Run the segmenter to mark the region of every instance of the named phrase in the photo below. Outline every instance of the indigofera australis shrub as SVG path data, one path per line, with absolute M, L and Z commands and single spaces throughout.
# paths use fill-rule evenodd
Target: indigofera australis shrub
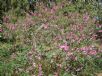
M 59 10 L 62 5 L 63 4 L 59 4 L 57 7 L 56 5 L 50 9 L 44 6 L 47 9 L 43 9 L 40 5 L 41 11 L 39 12 L 35 12 L 30 15 L 27 12 L 25 17 L 18 18 L 14 17 L 4 16 L 3 19 L 3 27 L 0 27 L 0 34 L 2 34 L 3 38 L 4 39 L 8 41 L 1 41 L 6 43 L 2 43 L 2 47 L 0 47 L 0 57 L 2 60 L 0 63 L 2 64 L 0 68 L 0 74 L 1 76 L 7 74 L 5 75 L 18 76 L 27 76 L 25 75 L 36 76 L 68 76 L 73 75 L 84 76 L 82 75 L 89 76 L 93 76 L 96 74 L 93 74 L 99 70 L 102 70 L 101 66 L 102 62 L 101 57 L 102 59 L 102 54 L 101 56 L 102 51 L 94 45 L 94 40 L 96 39 L 93 39 L 92 35 L 94 32 L 94 24 L 92 20 L 91 15 L 90 13 L 81 14 L 78 12 L 73 13 L 68 11 L 68 15 L 63 16 L 63 12 L 67 10 Z M 72 21 L 74 22 L 69 22 Z

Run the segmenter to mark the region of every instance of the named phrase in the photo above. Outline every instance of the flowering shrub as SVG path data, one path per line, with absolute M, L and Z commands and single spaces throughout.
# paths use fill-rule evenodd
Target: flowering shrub
M 85 12 L 79 12 L 78 9 L 80 9 L 79 6 L 75 5 L 76 2 L 73 4 L 65 0 L 61 1 L 59 0 L 55 0 L 58 1 L 57 5 L 54 5 L 49 8 L 42 4 L 43 3 L 39 4 L 40 6 L 37 5 L 38 10 L 34 12 L 25 13 L 25 16 L 18 16 L 14 14 L 11 14 L 10 11 L 6 13 L 3 17 L 3 23 L 1 28 L 0 26 L 0 35 L 2 38 L 0 37 L 0 76 L 92 76 L 96 75 L 100 72 L 102 71 L 102 44 L 97 41 L 97 32 L 100 33 L 102 32 L 101 30 L 98 30 L 101 28 L 101 24 L 94 19 L 93 15 L 97 13 L 93 10 L 94 14 L 91 11 L 93 6 L 90 5 L 90 9 Z M 86 7 L 82 9 L 79 11 L 84 11 L 85 9 L 89 9 Z M 80 2 L 84 3 L 81 0 L 78 4 L 81 8 Z M 64 11 L 66 13 L 67 11 L 67 15 L 64 15 Z M 89 7 L 89 4 L 85 5 Z

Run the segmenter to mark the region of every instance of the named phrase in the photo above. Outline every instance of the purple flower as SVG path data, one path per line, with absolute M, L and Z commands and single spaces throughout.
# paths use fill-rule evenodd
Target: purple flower
M 89 53 L 89 55 L 96 55 L 97 53 L 97 51 L 95 50 L 91 50 Z
M 0 32 L 3 32 L 3 30 L 4 29 L 0 28 Z
M 63 49 L 64 51 L 68 51 L 69 50 L 69 46 L 65 43 L 65 44 L 59 46 L 59 48 Z
M 97 31 L 100 32 L 102 33 L 102 30 Z
M 86 13 L 83 17 L 83 21 L 86 22 L 89 20 L 89 15 L 87 14 Z

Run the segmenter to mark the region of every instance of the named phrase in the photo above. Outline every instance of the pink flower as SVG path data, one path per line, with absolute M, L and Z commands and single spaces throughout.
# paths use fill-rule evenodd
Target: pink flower
M 89 15 L 87 14 L 86 13 L 83 17 L 83 21 L 86 22 L 89 20 Z
M 15 25 L 10 27 L 12 28 L 10 29 L 15 30 L 16 29 Z
M 100 32 L 102 32 L 102 30 L 97 31 Z
M 97 51 L 96 50 L 92 50 L 94 49 L 90 46 L 86 47 L 84 47 L 80 49 L 84 54 L 91 55 L 96 55 L 97 53 Z
M 92 47 L 90 46 L 84 46 L 86 47 L 82 47 L 81 50 L 84 51 L 92 50 Z
M 54 9 L 51 9 L 51 14 L 52 14 L 56 11 Z
M 81 50 L 84 51 L 88 51 L 89 49 L 89 47 L 82 47 Z
M 82 47 L 80 50 L 85 54 L 88 54 L 91 49 L 92 51 L 92 48 L 90 47 L 84 46 L 86 47 Z
M 5 24 L 8 29 L 12 30 L 16 30 L 16 24 L 8 23 L 6 24 Z
M 59 7 L 55 6 L 51 9 L 50 13 L 51 11 L 51 14 L 55 13 L 58 8 Z
M 64 51 L 68 51 L 69 50 L 69 46 L 65 43 L 65 44 L 59 46 L 59 48 L 63 49 Z
M 0 32 L 2 32 L 4 30 L 0 28 Z
M 89 55 L 96 55 L 97 54 L 96 50 L 91 50 L 89 53 Z
M 101 28 L 102 28 L 102 25 L 98 24 L 96 24 L 96 27 Z

